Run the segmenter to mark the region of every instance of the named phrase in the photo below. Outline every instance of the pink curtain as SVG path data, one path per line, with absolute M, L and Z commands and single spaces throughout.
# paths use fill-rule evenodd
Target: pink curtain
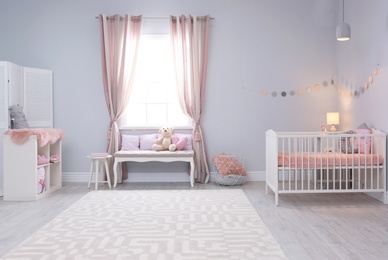
M 132 85 L 134 78 L 136 67 L 137 57 L 142 25 L 142 16 L 119 16 L 121 15 L 107 16 L 100 13 L 101 45 L 102 67 L 104 91 L 107 106 L 110 117 L 110 122 L 108 130 L 108 144 L 107 153 L 112 154 L 119 150 L 120 134 L 117 122 L 127 105 L 131 91 Z M 122 176 L 118 176 L 118 182 L 121 183 L 123 179 L 127 179 L 127 172 L 123 169 Z M 113 173 L 111 160 L 110 165 L 110 173 Z
M 192 118 L 195 123 L 193 131 L 196 169 L 195 178 L 197 182 L 206 183 L 209 179 L 209 171 L 203 134 L 200 122 L 203 108 L 205 94 L 209 36 L 210 26 L 210 16 L 189 16 L 187 17 L 182 15 L 178 17 L 170 16 L 170 23 L 171 39 L 173 51 L 180 104 L 183 111 L 186 115 Z

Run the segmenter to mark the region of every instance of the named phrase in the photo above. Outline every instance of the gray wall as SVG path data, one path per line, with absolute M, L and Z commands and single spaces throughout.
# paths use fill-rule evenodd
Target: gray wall
M 350 2 L 353 4 L 345 5 L 345 18 L 350 25 L 352 30 L 352 40 L 338 45 L 336 56 L 337 56 L 337 61 L 338 89 L 344 94 L 338 95 L 340 98 L 340 111 L 344 129 L 353 129 L 364 122 L 371 126 L 382 130 L 388 133 L 388 117 L 384 114 L 388 109 L 388 104 L 387 100 L 388 92 L 387 86 L 388 78 L 388 70 L 387 66 L 388 60 L 388 1 L 380 0 L 374 1 L 358 0 Z M 373 77 L 373 83 L 363 93 L 358 96 L 351 96 L 347 93 L 356 91 L 360 89 L 368 79 L 369 75 Z M 379 75 L 373 76 L 373 70 L 379 63 Z
M 346 121 L 346 127 L 352 127 L 363 121 L 388 131 L 388 125 L 380 108 L 384 108 L 384 69 L 386 57 L 387 26 L 386 3 L 382 0 L 373 1 L 373 5 L 366 0 L 353 0 L 350 8 L 346 4 L 346 10 L 353 32 L 353 39 L 348 43 L 340 43 L 335 40 L 335 28 L 340 18 L 342 4 L 337 0 L 193 0 L 189 1 L 173 0 L 164 1 L 154 0 L 70 0 L 64 1 L 42 0 L 0 0 L 0 60 L 7 60 L 25 66 L 52 69 L 54 73 L 54 126 L 65 130 L 65 139 L 63 145 L 63 172 L 88 172 L 89 162 L 85 157 L 89 152 L 106 150 L 106 133 L 109 121 L 103 93 L 101 69 L 99 24 L 95 17 L 100 13 L 109 14 L 141 14 L 146 17 L 156 17 L 183 14 L 205 15 L 209 14 L 216 19 L 212 21 L 207 91 L 202 123 L 209 157 L 218 153 L 240 153 L 245 160 L 245 166 L 249 172 L 260 172 L 265 170 L 265 130 L 272 129 L 280 131 L 318 131 L 325 122 L 325 112 L 341 110 L 341 121 Z M 338 75 L 346 82 L 365 81 L 376 63 L 380 63 L 380 73 L 373 85 L 362 97 L 347 99 L 341 97 L 333 85 L 301 95 L 281 97 L 280 92 L 311 88 Z M 267 96 L 261 95 L 262 89 L 271 93 Z M 277 97 L 270 96 L 273 91 L 278 93 Z

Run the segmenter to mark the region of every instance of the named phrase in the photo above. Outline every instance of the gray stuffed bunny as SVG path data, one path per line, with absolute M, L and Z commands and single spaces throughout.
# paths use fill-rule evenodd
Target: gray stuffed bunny
M 20 129 L 29 128 L 25 115 L 23 111 L 23 107 L 18 105 L 13 105 L 8 109 L 10 110 L 11 126 L 12 129 Z

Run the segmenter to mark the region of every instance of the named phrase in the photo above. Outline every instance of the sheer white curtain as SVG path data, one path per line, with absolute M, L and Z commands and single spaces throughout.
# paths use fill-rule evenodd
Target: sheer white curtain
M 206 157 L 206 152 L 204 139 L 200 121 L 203 108 L 205 93 L 207 68 L 208 48 L 210 29 L 210 16 L 170 16 L 171 43 L 172 41 L 174 59 L 180 104 L 183 111 L 186 115 L 192 118 L 195 123 L 193 131 L 194 141 L 193 145 L 195 153 L 196 169 L 195 178 L 197 182 L 206 183 L 209 179 L 209 169 Z
M 101 14 L 99 15 L 101 34 L 101 43 L 102 69 L 104 90 L 106 102 L 110 118 L 108 133 L 108 144 L 107 153 L 112 154 L 119 150 L 120 134 L 117 121 L 124 111 L 128 103 L 136 68 L 137 58 L 142 26 L 142 16 L 119 16 L 121 15 L 108 16 Z M 123 176 L 118 176 L 118 182 L 121 183 L 123 178 L 127 179 L 127 171 L 123 170 Z M 110 162 L 110 172 L 113 173 L 112 168 L 112 162 Z

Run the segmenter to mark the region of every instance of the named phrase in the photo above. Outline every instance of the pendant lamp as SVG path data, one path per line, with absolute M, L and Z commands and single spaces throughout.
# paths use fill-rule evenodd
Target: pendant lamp
M 339 24 L 336 29 L 336 36 L 338 41 L 345 41 L 350 40 L 351 36 L 351 30 L 350 25 L 344 22 L 344 0 L 343 1 L 343 19 L 342 23 Z

